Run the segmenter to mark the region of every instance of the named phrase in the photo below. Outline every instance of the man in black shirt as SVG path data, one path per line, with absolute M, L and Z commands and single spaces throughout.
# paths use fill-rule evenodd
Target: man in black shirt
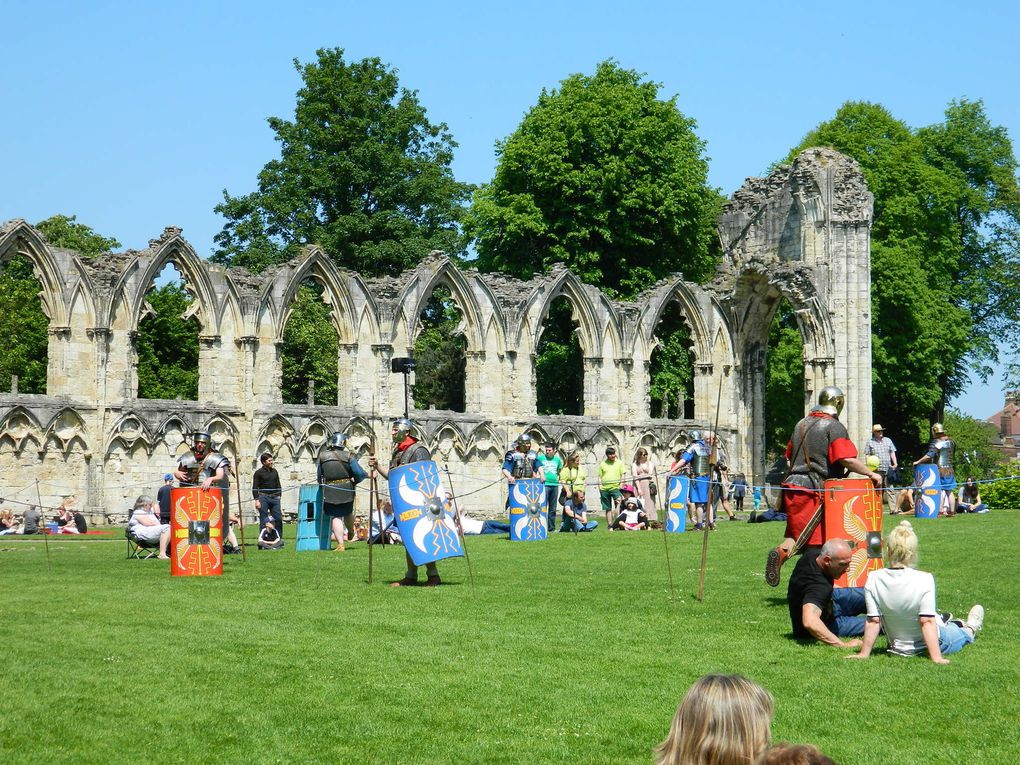
M 826 541 L 819 552 L 806 551 L 797 564 L 788 584 L 788 603 L 793 632 L 795 638 L 814 639 L 835 647 L 857 648 L 862 644 L 859 638 L 863 634 L 865 606 L 863 588 L 834 588 L 834 581 L 845 572 L 851 561 L 852 549 L 847 540 L 831 539 Z M 842 637 L 854 638 L 844 643 Z
M 160 524 L 169 524 L 171 521 L 171 493 L 173 481 L 173 474 L 167 473 L 163 475 L 164 484 L 158 489 L 156 498 L 159 509 Z
M 261 467 L 253 473 L 252 493 L 254 500 L 254 507 L 259 513 L 260 530 L 265 527 L 268 518 L 274 522 L 275 529 L 279 532 L 282 546 L 283 522 L 280 501 L 282 488 L 278 471 L 274 467 L 274 456 L 267 451 L 260 456 Z

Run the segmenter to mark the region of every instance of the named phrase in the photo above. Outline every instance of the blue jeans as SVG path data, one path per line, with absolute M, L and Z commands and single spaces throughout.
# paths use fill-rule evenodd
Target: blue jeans
M 987 509 L 987 505 L 983 503 L 976 505 L 961 503 L 960 502 L 958 510 L 959 512 L 972 513 L 981 513 Z
M 502 534 L 510 532 L 510 525 L 508 522 L 504 522 L 491 520 L 484 520 L 480 534 Z
M 277 530 L 280 534 L 282 541 L 283 533 L 283 525 L 280 499 L 279 495 L 269 495 L 260 493 L 258 499 L 260 503 L 259 514 L 259 523 L 260 529 L 265 526 L 267 520 L 271 517 Z
M 975 641 L 973 634 L 969 631 L 952 622 L 939 625 L 939 640 L 941 653 L 945 655 L 958 652 L 967 645 Z
M 826 625 L 832 632 L 840 637 L 860 637 L 864 634 L 866 606 L 863 588 L 856 587 L 854 588 L 834 588 L 832 598 L 834 623 Z
M 548 518 L 548 531 L 555 531 L 555 526 L 560 488 L 558 484 L 556 485 L 546 485 L 545 490 Z
M 564 515 L 560 531 L 563 532 L 589 532 L 594 530 L 598 526 L 598 522 L 594 520 L 590 520 L 586 523 L 582 524 L 580 520 L 576 518 L 572 519 Z

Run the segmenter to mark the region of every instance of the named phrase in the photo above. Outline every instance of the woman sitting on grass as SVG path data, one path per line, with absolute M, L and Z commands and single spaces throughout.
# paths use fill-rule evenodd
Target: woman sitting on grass
M 11 508 L 6 508 L 0 511 L 0 535 L 16 534 L 19 525 Z
M 150 497 L 142 495 L 137 498 L 129 521 L 129 531 L 137 539 L 152 544 L 159 543 L 159 559 L 168 559 L 167 551 L 170 538 L 171 528 L 170 524 L 161 524 L 157 512 L 153 510 L 153 501 Z
M 708 675 L 701 678 L 687 691 L 673 719 L 668 736 L 656 749 L 656 765 L 746 765 L 756 762 L 770 744 L 773 698 L 764 688 L 739 675 Z
M 918 559 L 918 539 L 909 521 L 903 521 L 888 534 L 885 548 L 886 568 L 871 572 L 865 586 L 867 617 L 861 652 L 845 658 L 865 659 L 869 657 L 879 632 L 883 627 L 888 640 L 888 653 L 909 656 L 926 652 L 936 664 L 949 664 L 945 655 L 957 652 L 973 641 L 983 625 L 984 609 L 979 604 L 972 607 L 966 621 L 953 620 L 951 614 L 942 619 L 936 612 L 934 575 L 913 568 Z

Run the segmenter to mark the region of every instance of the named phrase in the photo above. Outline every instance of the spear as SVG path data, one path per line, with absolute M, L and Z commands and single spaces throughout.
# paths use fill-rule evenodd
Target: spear
M 720 413 L 722 385 L 726 372 L 724 368 L 720 375 L 717 395 L 715 424 L 712 433 L 713 442 L 709 460 L 709 475 L 708 502 L 706 506 L 705 519 L 703 530 L 703 539 L 697 599 L 700 603 L 703 599 L 704 583 L 706 570 L 708 547 L 708 542 L 710 529 L 714 524 L 714 517 L 712 507 L 713 498 L 714 470 L 717 460 L 718 437 L 717 433 Z
M 447 481 L 450 488 L 451 500 L 455 509 L 454 516 L 464 553 L 469 575 L 469 579 L 473 593 L 474 587 L 473 574 L 466 546 L 464 533 L 460 516 L 460 508 L 457 502 L 448 465 L 444 461 L 444 471 L 447 476 Z
M 382 509 L 378 505 L 378 491 L 376 469 L 371 464 L 375 457 L 375 394 L 373 393 L 370 429 L 370 471 L 369 496 L 370 506 L 368 516 L 368 585 L 373 583 L 373 556 L 372 517 L 378 510 L 378 526 L 380 539 L 385 546 Z
M 242 560 L 246 562 L 246 549 L 244 527 L 243 512 L 241 502 L 240 482 L 239 471 L 232 466 L 230 467 L 235 479 L 235 484 L 239 522 L 240 539 L 242 554 Z M 229 512 L 225 521 L 229 530 Z M 282 539 L 282 528 L 279 533 Z
M 48 546 L 48 534 L 46 528 L 44 510 L 41 499 L 41 493 L 39 480 L 36 478 L 37 499 L 39 503 L 40 517 L 43 522 L 43 528 L 44 544 L 46 552 L 48 569 L 51 565 L 50 552 Z

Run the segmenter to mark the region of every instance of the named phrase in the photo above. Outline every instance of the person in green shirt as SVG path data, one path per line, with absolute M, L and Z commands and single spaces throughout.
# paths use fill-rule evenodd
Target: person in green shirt
M 611 510 L 614 514 L 622 498 L 620 487 L 627 468 L 622 461 L 618 460 L 615 446 L 608 446 L 605 452 L 606 458 L 599 466 L 599 485 L 602 510 L 606 513 L 607 524 L 612 524 Z
M 544 445 L 543 453 L 536 458 L 536 462 L 539 476 L 543 477 L 544 481 L 548 518 L 548 529 L 550 533 L 556 532 L 556 513 L 559 490 L 559 473 L 563 466 L 563 461 L 555 452 L 555 444 L 548 440 Z

